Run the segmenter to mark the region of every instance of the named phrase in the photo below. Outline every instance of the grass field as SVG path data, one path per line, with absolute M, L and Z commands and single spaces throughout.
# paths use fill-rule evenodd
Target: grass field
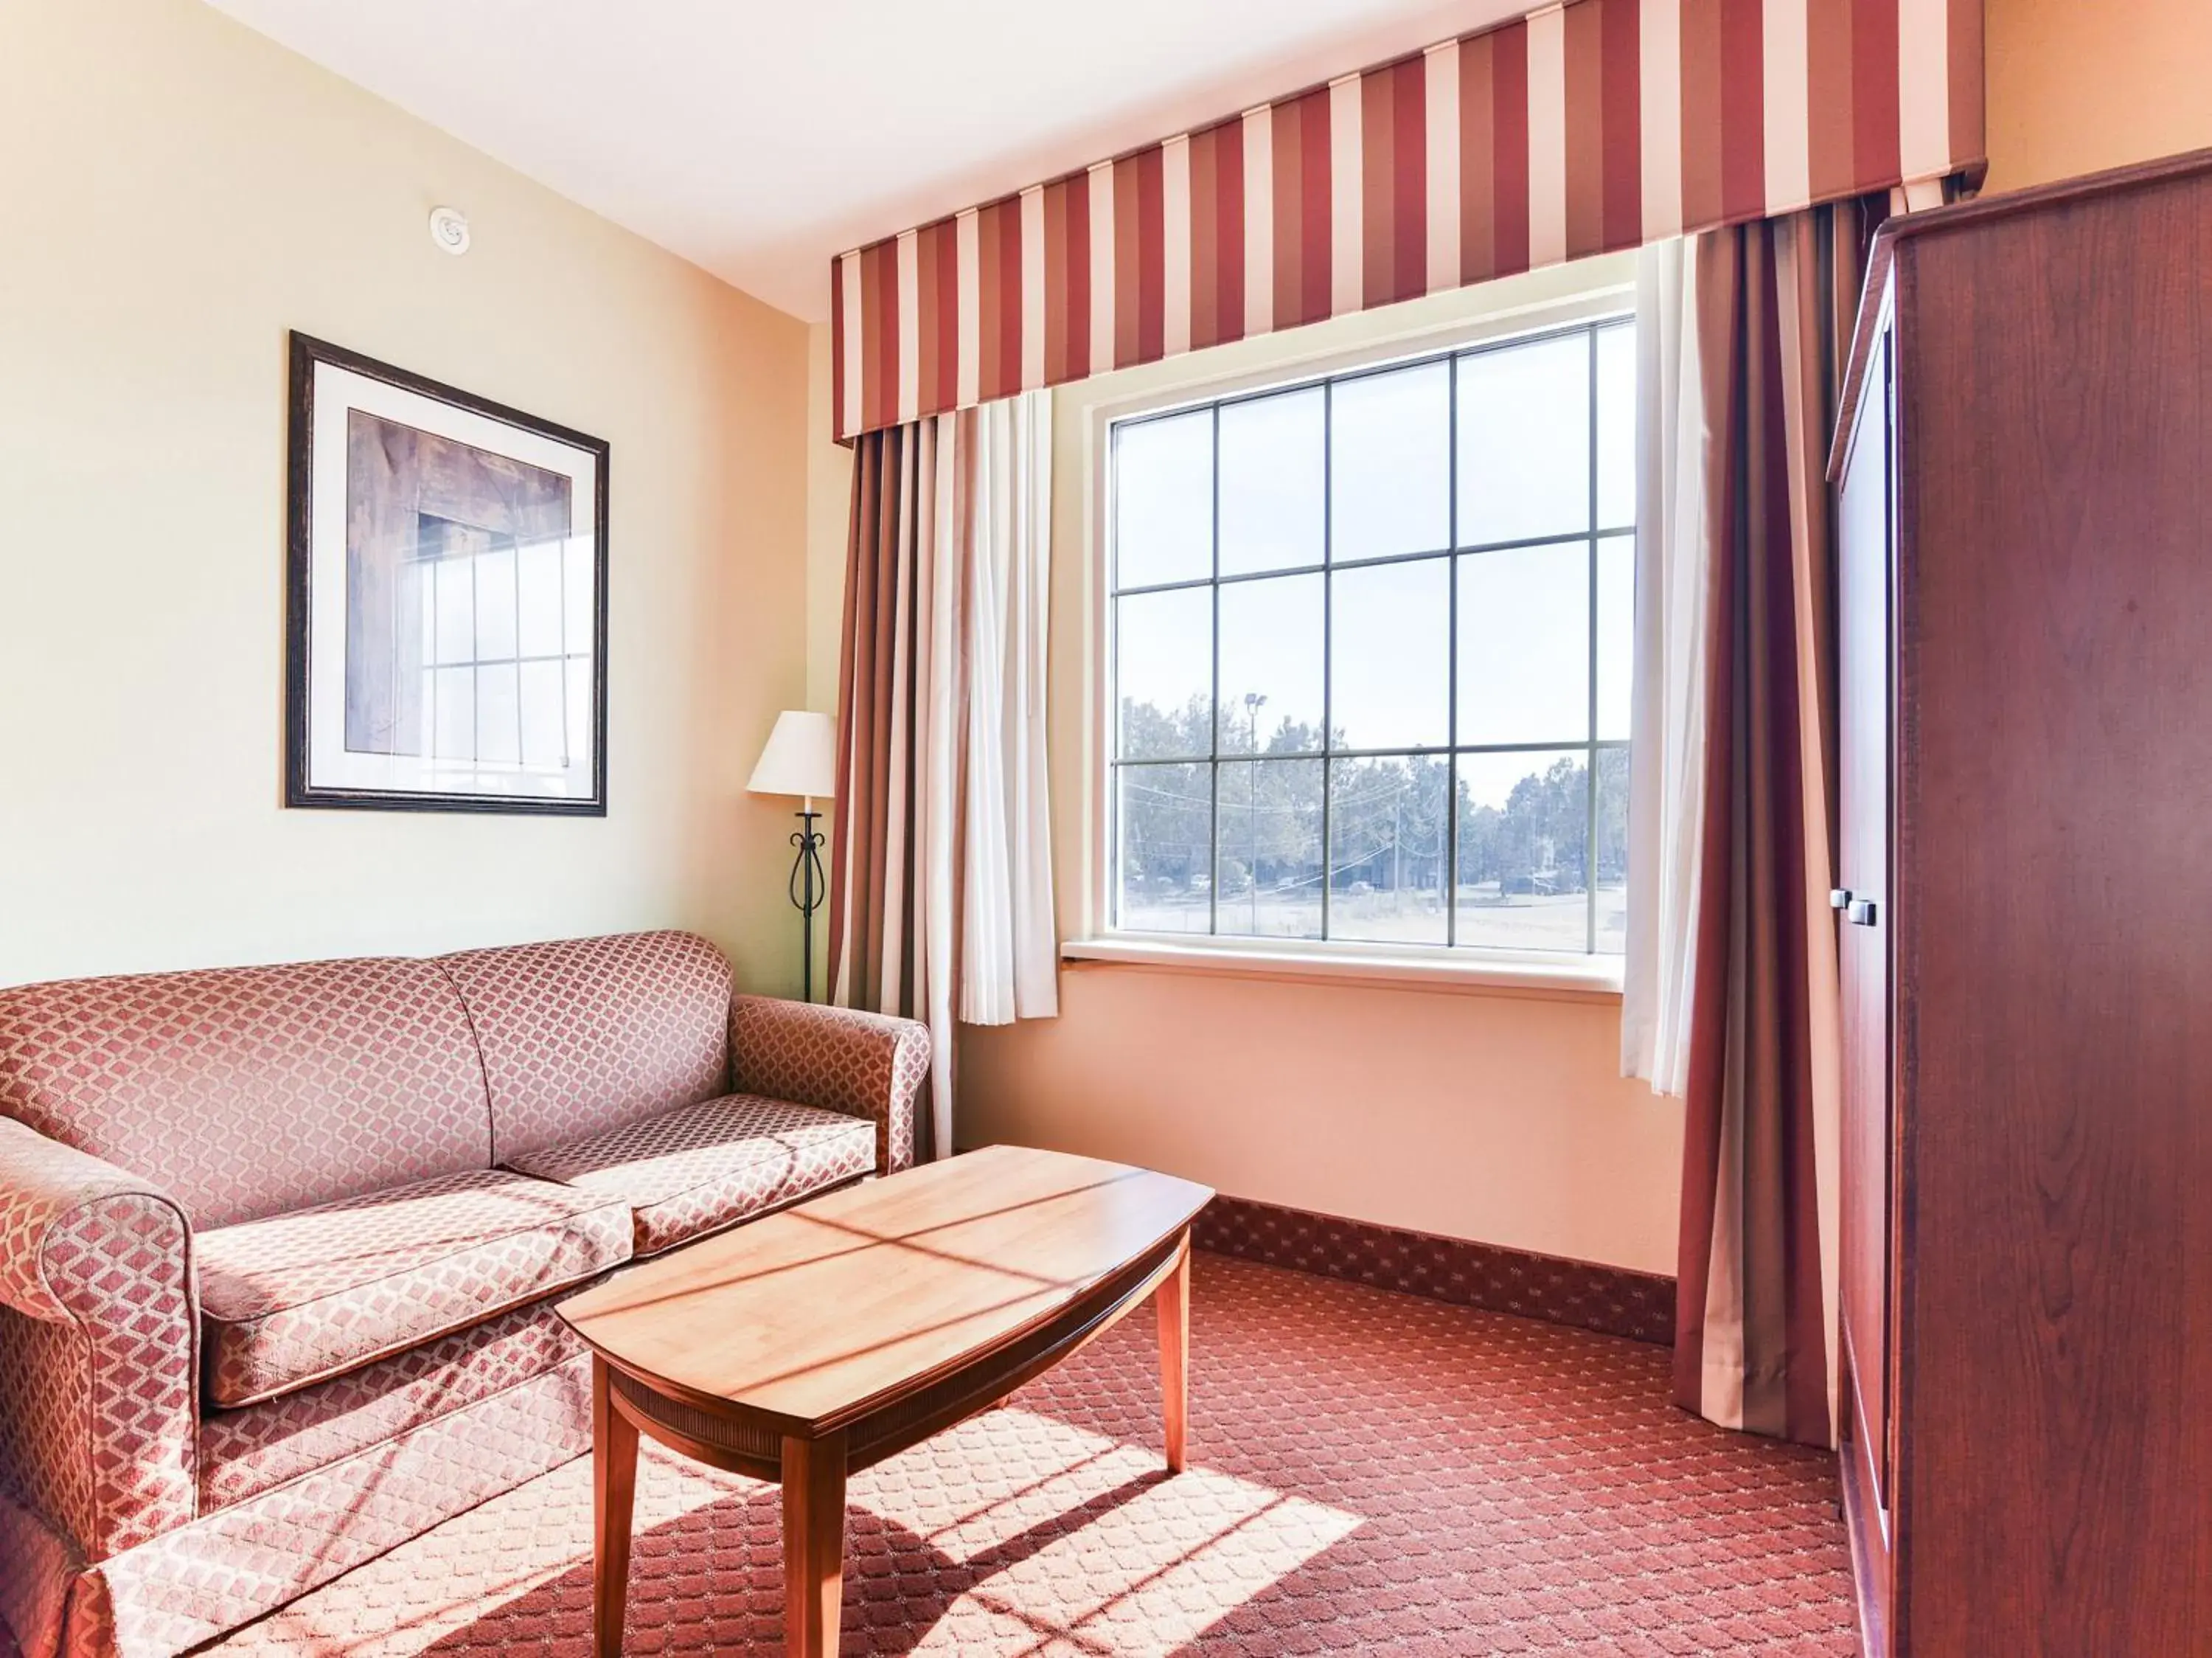
M 1122 930 L 1184 935 L 1214 932 L 1222 936 L 1314 939 L 1321 936 L 1322 922 L 1320 896 L 1311 889 L 1289 893 L 1248 891 L 1221 897 L 1217 915 L 1206 893 L 1126 899 L 1118 924 Z M 1588 948 L 1589 901 L 1587 893 L 1501 896 L 1492 883 L 1461 889 L 1456 942 L 1464 947 L 1582 953 Z M 1334 940 L 1441 946 L 1447 941 L 1444 908 L 1434 893 L 1333 893 L 1329 905 L 1328 934 Z M 1625 887 L 1601 884 L 1597 892 L 1597 949 L 1602 954 L 1620 954 L 1625 946 Z

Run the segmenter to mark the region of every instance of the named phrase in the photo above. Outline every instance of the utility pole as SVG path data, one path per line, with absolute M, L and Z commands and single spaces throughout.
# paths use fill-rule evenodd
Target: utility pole
M 1265 693 L 1246 692 L 1243 699 L 1248 713 L 1250 752 L 1254 758 L 1250 787 L 1248 795 L 1248 840 L 1250 847 L 1248 881 L 1251 931 L 1256 935 L 1259 930 L 1258 903 L 1259 881 L 1258 869 L 1257 815 L 1260 775 L 1258 770 L 1257 714 L 1268 699 Z

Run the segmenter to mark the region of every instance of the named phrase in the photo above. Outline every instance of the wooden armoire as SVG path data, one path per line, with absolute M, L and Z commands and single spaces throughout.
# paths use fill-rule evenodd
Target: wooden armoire
M 1838 504 L 1839 835 L 1836 850 L 1843 1020 L 1840 1410 L 1844 1491 L 1867 1651 L 1923 1658 L 2177 1658 L 2212 1654 L 2212 151 L 1890 222 L 1876 240 L 1832 463 Z

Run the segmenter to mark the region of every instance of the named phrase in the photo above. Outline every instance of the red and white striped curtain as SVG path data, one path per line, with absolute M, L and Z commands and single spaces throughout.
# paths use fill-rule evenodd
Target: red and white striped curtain
M 1001 1024 L 1057 1012 L 1045 706 L 1051 512 L 1050 399 L 1034 395 L 870 433 L 856 447 L 842 648 L 837 772 L 829 899 L 831 1001 L 927 1021 L 934 1039 L 924 1154 L 941 1157 L 952 1152 L 955 1023 Z
M 836 424 L 840 438 L 1188 350 L 1594 254 L 1973 170 L 1983 160 L 1982 0 L 1576 0 L 1271 103 L 837 257 L 831 274 Z
M 1889 202 L 1878 196 L 1711 233 L 1647 252 L 1639 296 L 1644 393 L 1627 951 L 1623 1012 L 1624 1070 L 1685 1100 L 1675 1369 L 1676 1400 L 1723 1425 L 1825 1445 L 1832 1435 L 1833 1216 L 1822 1215 L 1822 1173 L 1836 1155 L 1838 1078 L 1836 934 L 1828 905 L 1835 808 L 1832 512 L 1825 464 L 1869 242 Z

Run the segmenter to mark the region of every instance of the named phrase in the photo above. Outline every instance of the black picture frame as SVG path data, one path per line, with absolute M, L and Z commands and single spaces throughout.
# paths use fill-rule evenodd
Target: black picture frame
M 284 805 L 288 808 L 601 817 L 607 814 L 609 480 L 611 450 L 608 442 L 295 331 L 289 338 Z M 314 566 L 316 377 L 323 364 L 578 451 L 591 458 L 594 474 L 592 649 L 590 794 L 566 796 L 333 786 L 314 781 L 313 725 Z

